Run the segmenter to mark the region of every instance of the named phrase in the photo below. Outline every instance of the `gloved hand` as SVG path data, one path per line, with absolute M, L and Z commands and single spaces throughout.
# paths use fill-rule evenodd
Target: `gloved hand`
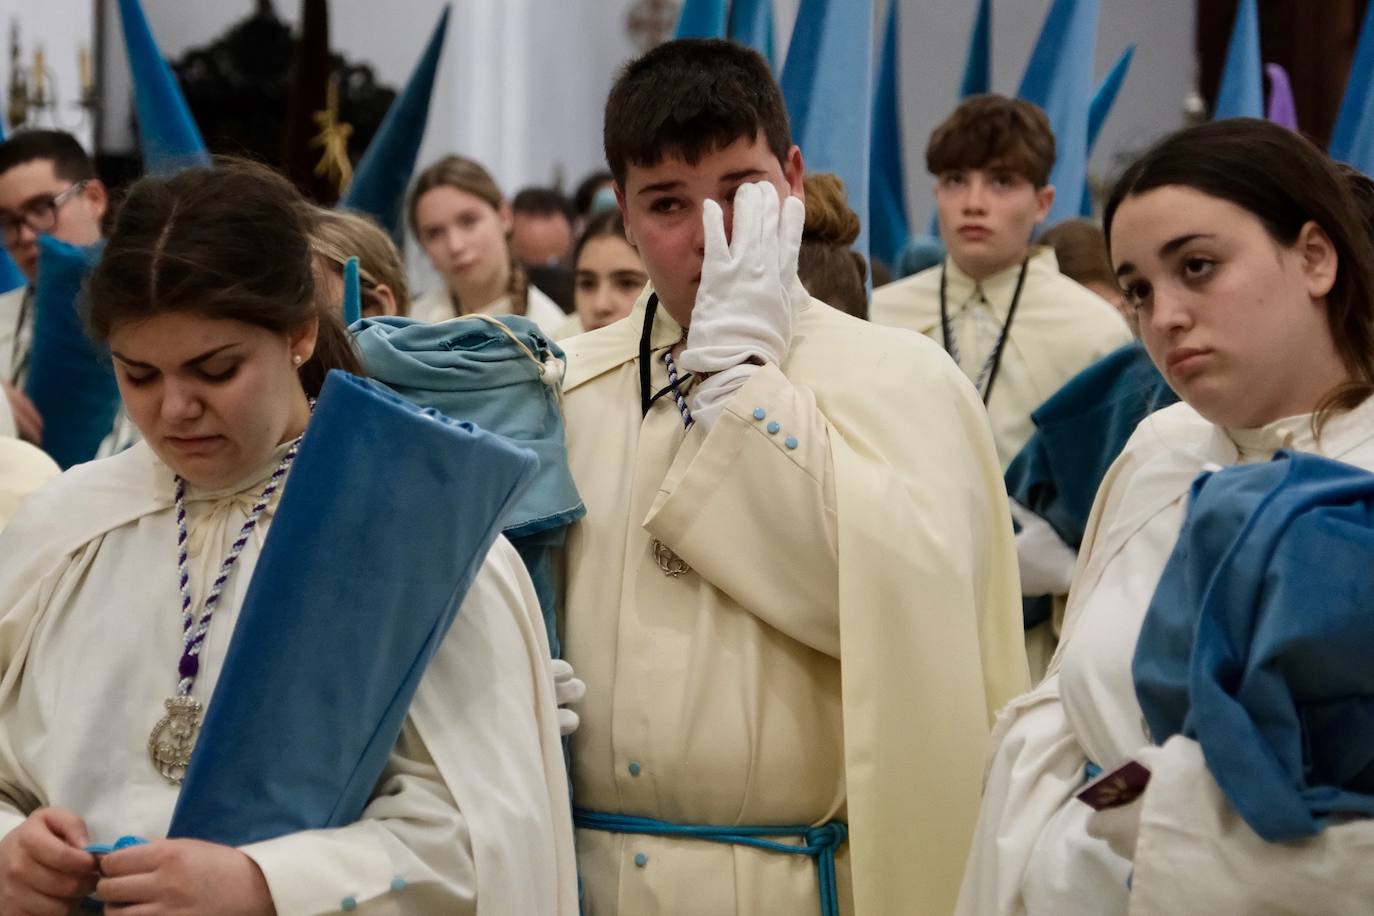
M 1022 528 L 1015 536 L 1022 595 L 1030 596 L 1067 594 L 1077 560 L 1077 552 L 1063 541 L 1048 522 L 1014 500 L 1010 500 L 1011 515 Z
M 806 209 L 800 200 L 791 196 L 780 203 L 776 188 L 766 181 L 743 185 L 736 192 L 731 240 L 726 244 L 722 208 L 709 198 L 702 204 L 705 251 L 702 272 L 685 349 L 676 362 L 684 370 L 699 373 L 718 373 L 704 380 L 693 396 L 693 415 L 709 430 L 734 392 L 746 382 L 757 366 L 769 363 L 780 365 L 788 353 L 797 314 L 807 298 L 795 271 Z
M 560 733 L 564 737 L 571 735 L 576 731 L 581 721 L 577 713 L 565 707 L 584 699 L 586 692 L 586 685 L 581 679 L 576 677 L 573 668 L 567 661 L 560 659 L 551 659 L 550 668 L 554 680 L 557 715 Z

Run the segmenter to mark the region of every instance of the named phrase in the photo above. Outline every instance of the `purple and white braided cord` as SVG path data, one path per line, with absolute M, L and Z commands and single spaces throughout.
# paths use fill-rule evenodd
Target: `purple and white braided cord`
M 178 554 L 179 582 L 182 599 L 182 617 L 184 646 L 179 668 L 178 696 L 189 696 L 198 673 L 200 653 L 222 590 L 239 556 L 295 458 L 300 442 L 299 436 L 291 445 L 272 474 L 227 554 L 205 600 L 198 624 L 194 615 L 189 572 L 184 480 L 178 475 L 175 479 L 176 517 L 178 529 Z
M 670 351 L 665 351 L 663 357 L 671 390 L 676 403 L 684 421 L 684 428 L 690 428 L 694 422 L 685 398 L 680 390 L 678 377 L 675 364 Z

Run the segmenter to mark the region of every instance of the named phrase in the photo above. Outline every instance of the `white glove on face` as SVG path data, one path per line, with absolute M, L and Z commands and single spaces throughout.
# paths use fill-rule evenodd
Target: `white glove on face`
M 762 363 L 781 364 L 789 349 L 797 314 L 808 298 L 797 277 L 797 261 L 805 215 L 803 201 L 790 195 L 780 203 L 776 189 L 769 181 L 743 185 L 736 191 L 731 241 L 725 241 L 723 213 L 717 203 L 708 199 L 703 204 L 703 223 L 706 252 L 686 347 L 677 362 L 687 372 L 714 373 L 698 387 L 692 398 L 693 416 L 708 432 L 724 410 L 724 406 Z
M 732 234 L 727 244 L 721 207 L 709 199 L 703 202 L 705 253 L 686 346 L 677 363 L 689 372 L 716 372 L 748 362 L 780 364 L 787 354 L 800 301 L 794 302 L 790 282 L 784 283 L 782 265 L 790 262 L 793 278 L 805 209 L 800 200 L 789 197 L 786 206 L 781 206 L 777 191 L 768 181 L 742 185 L 735 194 Z
M 550 669 L 553 676 L 557 709 L 557 718 L 561 737 L 565 737 L 575 733 L 581 720 L 575 711 L 564 707 L 584 699 L 586 692 L 585 682 L 575 676 L 573 668 L 567 661 L 553 658 L 550 662 Z
M 1030 596 L 1067 594 L 1077 560 L 1077 552 L 1063 541 L 1048 522 L 1014 500 L 1010 500 L 1011 515 L 1022 528 L 1015 536 L 1022 595 Z

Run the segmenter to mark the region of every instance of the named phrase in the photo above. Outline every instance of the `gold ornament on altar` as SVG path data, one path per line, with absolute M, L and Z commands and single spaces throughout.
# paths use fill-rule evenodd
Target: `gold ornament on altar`
M 348 152 L 348 142 L 353 130 L 352 125 L 339 121 L 339 76 L 335 73 L 329 80 L 325 110 L 313 113 L 312 117 L 320 129 L 318 134 L 310 140 L 310 145 L 323 148 L 321 158 L 314 170 L 315 175 L 327 178 L 336 184 L 341 196 L 351 180 L 353 172 Z

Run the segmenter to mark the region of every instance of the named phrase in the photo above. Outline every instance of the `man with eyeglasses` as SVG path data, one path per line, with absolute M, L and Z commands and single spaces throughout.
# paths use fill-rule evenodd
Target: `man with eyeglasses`
M 30 130 L 17 133 L 0 145 L 0 239 L 28 281 L 26 285 L 0 296 L 0 390 L 0 430 L 9 416 L 19 437 L 41 445 L 43 420 L 22 390 L 27 370 L 38 267 L 38 236 L 43 233 L 75 245 L 90 245 L 101 239 L 101 220 L 107 208 L 107 190 L 96 176 L 93 164 L 76 139 L 63 131 Z

